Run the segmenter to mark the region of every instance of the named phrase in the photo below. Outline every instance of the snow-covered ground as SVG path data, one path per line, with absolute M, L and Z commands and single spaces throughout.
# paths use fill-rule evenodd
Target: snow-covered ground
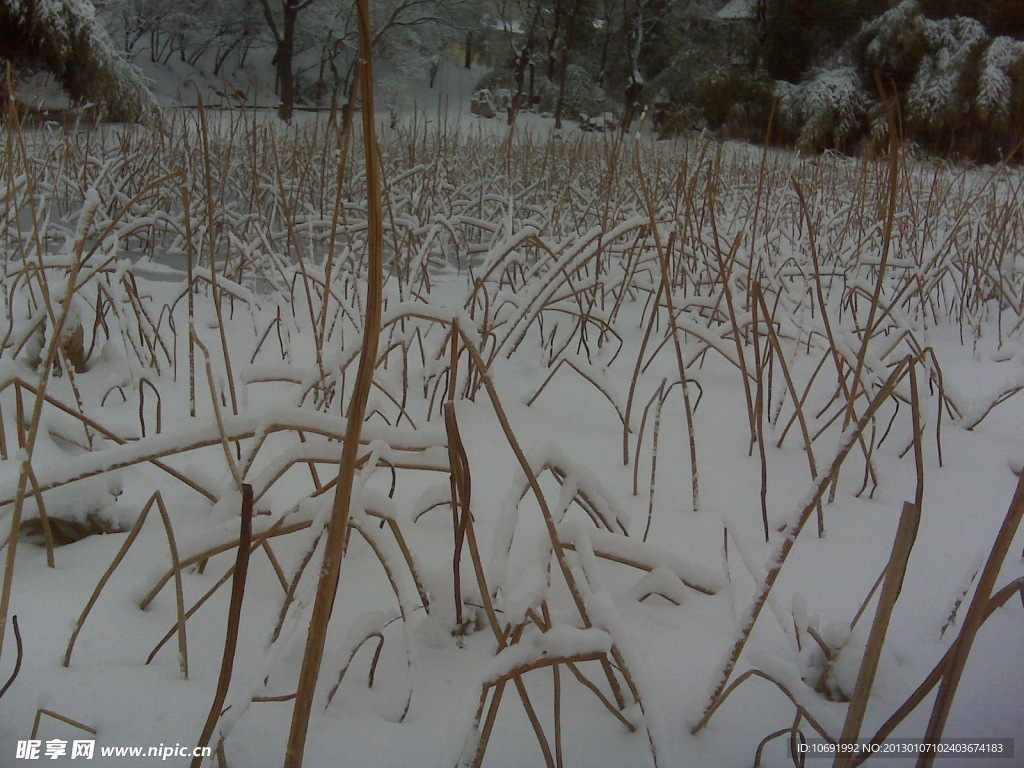
M 751 766 L 765 737 L 785 729 L 839 738 L 854 694 L 902 507 L 921 496 L 920 524 L 883 644 L 860 735 L 870 739 L 935 667 L 963 630 L 982 574 L 994 570 L 996 591 L 1024 575 L 1018 535 L 1002 564 L 987 565 L 1024 462 L 1024 331 L 1023 175 L 1015 169 L 962 169 L 903 158 L 891 209 L 888 164 L 836 157 L 810 158 L 693 138 L 674 143 L 553 132 L 537 117 L 508 129 L 440 105 L 383 123 L 387 305 L 347 548 L 306 746 L 305 766 L 448 766 L 469 759 L 488 734 L 483 764 L 585 766 Z M 7 557 L 11 607 L 25 640 L 22 670 L 0 702 L 0 764 L 13 766 L 40 707 L 96 730 L 95 737 L 44 714 L 37 739 L 96 739 L 95 757 L 49 760 L 49 765 L 187 765 L 190 760 L 100 756 L 100 746 L 194 746 L 208 717 L 221 667 L 244 480 L 256 491 L 254 532 L 273 534 L 249 561 L 231 684 L 219 724 L 229 765 L 263 768 L 282 764 L 337 468 L 365 312 L 365 172 L 356 150 L 338 189 L 339 137 L 322 118 L 303 118 L 287 129 L 244 113 L 207 120 L 179 114 L 163 133 L 119 127 L 72 136 L 46 130 L 5 137 L 1 499 L 3 520 L 21 517 L 22 537 Z M 1014 595 L 977 632 L 945 729 L 946 738 L 1016 738 L 1016 757 L 947 760 L 946 765 L 1023 765 L 1024 605 Z M 450 398 L 469 469 L 473 529 L 459 554 L 460 625 L 455 602 L 452 460 L 460 454 L 442 406 Z M 166 509 L 166 527 L 156 503 L 68 648 L 80 616 L 155 493 Z M 180 655 L 168 528 L 173 532 L 184 610 L 216 591 L 187 621 L 187 655 Z M 896 727 L 894 738 L 923 738 L 935 699 L 933 691 Z M 764 746 L 762 766 L 791 766 L 786 736 Z M 758 669 L 724 699 L 704 726 L 702 717 L 719 682 L 736 680 Z M 75 542 L 45 548 L 38 495 L 48 518 Z M 1 678 L 14 666 L 15 644 L 9 620 L 0 657 Z M 84 370 L 69 371 L 80 326 Z

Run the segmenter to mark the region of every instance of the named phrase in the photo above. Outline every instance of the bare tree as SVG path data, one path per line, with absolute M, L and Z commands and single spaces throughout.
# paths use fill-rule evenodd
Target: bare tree
M 335 93 L 340 89 L 347 91 L 351 83 L 355 62 L 356 25 L 351 3 L 344 2 L 334 8 L 320 3 L 308 21 L 302 12 L 313 5 L 314 0 L 259 0 L 267 24 L 276 45 L 274 61 L 280 97 L 279 115 L 284 121 L 291 118 L 297 94 L 295 58 L 299 55 L 300 35 L 307 49 L 319 50 L 319 57 L 308 69 L 319 69 L 321 80 L 327 68 L 335 75 Z M 465 0 L 374 0 L 370 7 L 373 18 L 373 48 L 377 51 L 399 32 L 422 26 L 453 26 L 470 4 Z M 338 58 L 349 59 L 339 65 Z
M 276 45 L 274 60 L 279 97 L 278 115 L 282 120 L 289 121 L 292 116 L 296 95 L 294 65 L 296 26 L 300 13 L 312 4 L 314 0 L 280 0 L 276 6 L 271 0 L 259 0 L 263 14 Z
M 515 90 L 508 109 L 508 124 L 512 125 L 521 106 L 526 86 L 525 82 L 527 67 L 531 65 L 537 40 L 541 17 L 546 8 L 543 0 L 514 0 L 510 4 L 507 0 L 500 5 L 500 22 L 512 52 Z M 525 31 L 521 26 L 521 20 L 527 20 Z

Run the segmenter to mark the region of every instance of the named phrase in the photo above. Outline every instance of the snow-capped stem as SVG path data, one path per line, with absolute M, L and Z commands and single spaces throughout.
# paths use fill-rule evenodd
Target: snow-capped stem
M 788 364 L 776 331 L 774 322 L 765 322 L 766 329 L 770 345 L 774 350 L 783 373 L 787 388 L 794 405 L 794 414 L 799 423 L 812 480 L 816 479 L 818 475 L 811 439 L 804 410 L 803 401 L 796 387 Z M 756 283 L 754 288 L 753 295 L 766 319 L 770 316 L 760 284 Z M 816 508 L 816 517 L 819 537 L 824 536 L 824 524 L 822 507 L 820 499 Z
M 814 269 L 814 279 L 815 291 L 828 343 L 829 354 L 835 366 L 838 385 L 847 402 L 850 414 L 855 414 L 853 391 L 855 384 L 848 384 L 844 369 L 844 361 L 828 314 L 826 300 L 822 286 L 822 271 L 816 244 L 815 226 L 801 186 L 795 178 L 791 180 L 799 201 L 801 215 L 807 224 L 809 236 L 809 249 Z M 869 471 L 872 471 L 870 458 L 871 454 L 861 435 L 857 435 Z
M 337 151 L 338 155 L 337 170 L 335 180 L 336 190 L 332 215 L 328 251 L 324 272 L 324 286 L 331 286 L 337 252 L 337 241 L 340 220 L 343 213 L 343 183 L 346 173 L 352 136 L 354 109 L 344 109 L 342 125 L 337 129 L 338 135 Z M 325 289 L 319 321 L 316 326 L 317 347 L 322 350 L 327 334 L 328 309 L 330 305 L 331 292 Z M 351 97 L 353 100 L 359 96 L 362 64 L 361 60 L 356 61 Z M 332 111 L 332 126 L 335 117 Z
M 230 447 L 224 420 L 218 400 L 218 390 L 211 365 L 209 350 L 199 338 L 193 324 L 189 330 L 190 337 L 196 346 L 200 348 L 204 355 L 205 367 L 212 405 L 218 432 L 220 437 L 219 441 L 222 447 L 226 461 L 236 486 L 240 491 L 242 484 L 242 475 Z
M 367 0 L 356 0 L 360 43 L 362 107 L 364 150 L 366 162 L 368 213 L 368 257 L 367 296 L 362 346 L 355 384 L 347 415 L 348 423 L 322 566 L 305 649 L 284 763 L 285 768 L 301 768 L 310 717 L 326 640 L 327 630 L 339 584 L 341 563 L 345 548 L 361 432 L 376 365 L 381 325 L 383 280 L 383 205 L 380 161 L 377 144 L 373 101 L 372 32 Z
M 1015 595 L 1019 594 L 1024 600 L 1024 578 L 1015 579 L 993 594 L 994 585 L 1024 514 L 1024 475 L 1022 475 L 984 568 L 984 572 L 976 590 L 960 633 L 943 656 L 914 691 L 881 726 L 869 742 L 873 745 L 882 744 L 907 717 L 916 710 L 936 685 L 942 685 L 934 705 L 928 733 L 942 735 L 945 720 L 977 632 L 993 613 Z M 928 768 L 935 753 L 923 754 L 919 757 L 918 768 Z M 855 768 L 872 755 L 872 750 L 864 750 L 851 765 Z
M 560 540 L 555 522 L 536 475 L 522 450 L 509 422 L 485 364 L 474 344 L 460 329 L 467 349 L 481 374 L 481 378 L 507 441 L 515 454 L 541 510 L 551 545 L 558 565 L 584 626 L 588 628 L 593 626 L 584 598 L 565 556 L 565 550 Z M 611 664 L 605 657 L 601 662 L 619 708 L 624 708 L 625 700 Z M 616 666 L 627 681 L 630 688 L 634 688 L 628 666 L 614 644 L 609 652 Z
M 739 364 L 747 409 L 750 434 L 750 451 L 757 440 L 757 429 L 755 423 L 755 410 L 748 377 L 749 371 L 744 352 L 744 339 L 737 322 L 737 314 L 730 285 L 733 270 L 738 252 L 742 242 L 743 232 L 737 233 L 727 254 L 723 252 L 718 228 L 716 210 L 718 191 L 719 172 L 709 177 L 707 194 L 711 201 L 707 204 L 712 232 L 713 251 L 718 263 L 718 277 L 728 312 L 736 354 L 736 358 Z M 719 145 L 715 160 L 716 167 L 720 167 L 722 149 Z
M 447 402 L 445 406 L 445 421 L 447 430 L 452 479 L 451 483 L 453 508 L 461 508 L 461 518 L 456 526 L 456 544 L 454 561 L 455 579 L 459 580 L 459 566 L 461 550 L 460 536 L 464 536 L 469 546 L 471 558 L 479 591 L 491 629 L 500 649 L 506 642 L 503 630 L 494 607 L 491 593 L 486 578 L 475 533 L 470 505 L 471 495 L 468 458 L 458 428 L 458 424 L 453 402 Z M 456 610 L 460 608 L 461 591 L 456 592 Z M 461 619 L 457 612 L 457 622 L 461 625 Z M 457 590 L 460 584 L 456 580 Z
M 630 387 L 624 415 L 623 442 L 623 465 L 627 466 L 629 462 L 629 432 L 626 427 L 630 422 L 630 417 L 643 362 L 647 348 L 657 317 L 657 307 L 660 302 L 662 293 L 665 289 L 665 280 L 660 280 L 654 296 L 653 310 L 646 326 L 643 339 L 640 346 L 630 382 Z M 643 429 L 643 423 L 642 421 L 637 444 L 638 452 Z M 634 480 L 634 496 L 636 493 L 636 484 Z
M 861 379 L 868 348 L 874 331 L 875 319 L 878 314 L 885 275 L 893 239 L 893 229 L 897 212 L 900 170 L 899 147 L 895 122 L 895 117 L 890 115 L 890 134 L 887 195 L 881 253 L 877 271 L 876 281 L 869 305 L 868 315 L 851 382 L 848 400 L 848 410 L 842 427 L 846 429 L 856 417 L 854 404 L 858 393 L 858 389 L 862 384 Z

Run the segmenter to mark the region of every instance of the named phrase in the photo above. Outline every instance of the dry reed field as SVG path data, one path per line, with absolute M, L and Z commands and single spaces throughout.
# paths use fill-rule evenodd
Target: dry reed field
M 662 143 L 626 136 L 489 130 L 441 115 L 413 116 L 389 128 L 316 120 L 286 129 L 252 113 L 179 112 L 158 129 L 112 126 L 27 130 L 10 121 L 0 151 L 3 270 L 0 377 L 0 495 L 5 565 L 0 611 L 0 667 L 20 672 L 3 695 L 0 752 L 9 761 L 18 740 L 94 738 L 98 744 L 211 745 L 209 765 L 492 766 L 803 766 L 798 748 L 809 741 L 1024 737 L 1019 715 L 1024 578 L 1021 566 L 1021 395 L 1024 384 L 1024 175 L 1015 167 L 970 169 L 908 157 L 895 142 L 882 160 L 800 156 L 695 138 Z M 931 765 L 930 754 L 885 763 Z M 845 754 L 832 764 L 857 766 L 865 757 Z

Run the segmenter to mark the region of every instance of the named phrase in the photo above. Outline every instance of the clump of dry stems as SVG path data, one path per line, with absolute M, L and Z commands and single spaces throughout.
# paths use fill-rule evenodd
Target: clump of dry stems
M 295 643 L 307 643 L 285 764 L 300 766 L 309 720 L 326 707 L 364 644 L 377 642 L 371 667 L 410 658 L 408 626 L 422 612 L 445 624 L 458 642 L 488 631 L 495 662 L 483 673 L 460 761 L 481 765 L 511 682 L 548 766 L 563 765 L 562 688 L 574 680 L 603 706 L 615 727 L 645 730 L 655 764 L 659 757 L 628 639 L 609 612 L 602 570 L 625 566 L 633 578 L 662 573 L 664 558 L 645 539 L 666 511 L 657 494 L 659 471 L 683 469 L 694 513 L 701 509 L 700 487 L 723 469 L 702 462 L 701 435 L 717 417 L 701 408 L 705 381 L 736 381 L 748 450 L 760 466 L 761 503 L 750 524 L 776 551 L 700 721 L 700 731 L 736 687 L 754 676 L 773 681 L 796 705 L 795 725 L 770 736 L 800 737 L 804 723 L 827 740 L 857 738 L 924 501 L 925 460 L 941 462 L 943 421 L 971 430 L 1024 386 L 1014 380 L 979 406 L 948 392 L 928 338 L 935 326 L 955 327 L 969 348 L 994 326 L 1000 343 L 1020 337 L 1024 321 L 1024 276 L 1015 254 L 1024 222 L 1019 200 L 1023 176 L 1002 167 L 986 173 L 907 163 L 894 143 L 887 163 L 734 151 L 701 139 L 652 144 L 618 136 L 495 135 L 414 119 L 377 135 L 370 109 L 361 125 L 322 121 L 284 128 L 247 112 L 171 114 L 162 130 L 87 125 L 75 133 L 21 130 L 13 110 L 0 149 L 3 297 L 0 458 L 18 468 L 0 492 L 8 533 L 0 616 L 2 652 L 20 535 L 30 525 L 40 531 L 52 565 L 61 541 L 115 528 L 101 508 L 67 518 L 47 512 L 62 489 L 121 472 L 137 472 L 152 490 L 123 546 L 86 605 L 67 646 L 65 666 L 92 606 L 156 505 L 170 553 L 167 574 L 147 586 L 143 609 L 173 579 L 178 617 L 150 658 L 176 636 L 182 677 L 188 676 L 187 622 L 232 575 L 267 567 L 281 586 L 279 618 L 264 658 L 233 676 L 266 681 Z M 905 457 L 918 481 L 884 573 L 871 635 L 843 734 L 830 734 L 784 683 L 755 668 L 734 677 L 757 618 L 807 521 L 823 536 L 844 498 L 875 493 L 880 453 Z M 643 524 L 629 524 L 619 508 L 629 489 L 606 489 L 559 451 L 531 453 L 508 414 L 501 376 L 520 361 L 542 366 L 527 407 L 565 376 L 607 405 L 593 416 L 621 432 L 622 463 L 649 478 Z M 1021 585 L 993 583 L 1021 515 L 1016 497 L 950 653 L 874 738 L 883 739 L 936 684 L 941 688 L 927 737 L 939 737 L 977 627 Z M 496 528 L 473 495 L 474 458 L 460 434 L 459 406 L 471 400 L 489 407 L 519 472 Z M 331 615 L 339 594 L 356 588 L 338 570 L 354 533 L 376 554 L 396 606 L 387 622 Z M 775 454 L 788 445 L 806 454 L 808 496 L 782 528 L 768 502 Z M 230 658 L 203 739 L 225 755 L 232 730 L 250 707 L 294 695 L 232 692 Z M 536 558 L 547 584 L 528 605 L 516 604 L 506 562 L 530 526 L 546 532 L 547 550 Z M 174 527 L 189 524 L 175 499 L 237 509 L 239 530 L 219 526 L 200 547 L 179 548 Z M 419 528 L 437 506 L 451 511 L 447 591 L 423 578 L 436 550 Z M 724 583 L 680 566 L 641 592 L 679 602 L 685 592 L 714 595 Z M 215 585 L 187 607 L 182 584 L 191 567 L 224 569 Z M 551 729 L 536 704 L 537 680 L 548 673 L 554 688 Z M 685 454 L 658 457 L 659 434 L 685 434 Z M 198 457 L 223 468 L 223 484 L 184 468 Z M 420 508 L 398 508 L 441 475 L 444 483 Z M 546 642 L 576 631 L 578 652 L 549 652 Z M 321 664 L 327 644 L 346 648 L 340 667 Z M 97 373 L 113 359 L 127 372 L 119 384 Z M 834 655 L 811 626 L 796 635 Z M 148 281 L 171 263 L 174 283 Z M 373 80 L 367 63 L 360 83 L 368 99 Z

